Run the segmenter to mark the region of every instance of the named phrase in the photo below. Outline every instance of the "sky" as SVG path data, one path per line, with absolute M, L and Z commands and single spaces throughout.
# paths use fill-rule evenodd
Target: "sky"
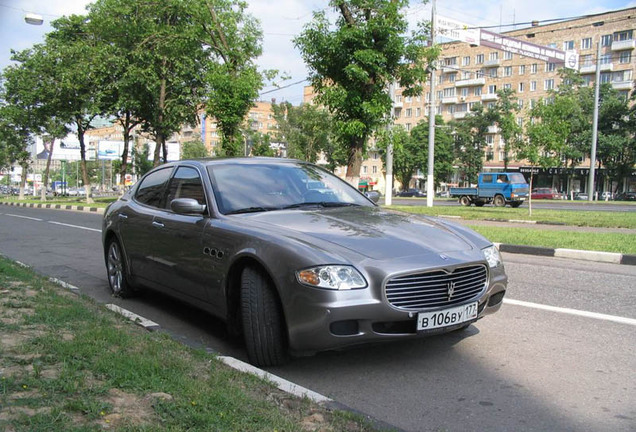
M 268 86 L 261 91 L 261 100 L 289 101 L 296 106 L 302 102 L 303 86 L 308 84 L 306 80 L 308 74 L 299 51 L 293 44 L 293 39 L 312 18 L 312 12 L 320 10 L 331 11 L 328 0 L 247 0 L 249 12 L 260 20 L 264 35 L 263 42 L 263 54 L 257 61 L 262 69 L 276 69 L 287 74 L 290 78 L 277 84 L 283 88 Z M 474 26 L 498 26 L 490 31 L 505 31 L 514 29 L 513 24 L 527 23 L 533 20 L 548 20 L 560 18 L 571 18 L 614 10 L 636 7 L 636 0 L 440 0 L 436 2 L 437 14 Z M 85 0 L 0 0 L 0 70 L 11 64 L 10 49 L 21 50 L 43 41 L 44 34 L 51 30 L 50 22 L 64 15 L 86 13 L 86 5 L 92 2 Z M 417 22 L 431 20 L 431 4 L 411 0 L 406 15 L 413 29 Z M 27 25 L 23 19 L 27 12 L 41 15 L 45 22 L 42 26 Z M 528 27 L 521 24 L 516 28 Z

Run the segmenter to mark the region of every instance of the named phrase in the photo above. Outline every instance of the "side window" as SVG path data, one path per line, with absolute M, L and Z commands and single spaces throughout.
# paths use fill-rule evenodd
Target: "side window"
M 497 178 L 497 183 L 508 183 L 508 178 L 506 174 L 499 174 Z
M 163 192 L 172 170 L 171 168 L 166 168 L 154 172 L 143 179 L 135 194 L 135 199 L 139 202 L 143 204 L 155 207 L 160 207 L 162 202 Z
M 491 174 L 487 174 L 482 176 L 482 183 L 492 183 L 493 179 L 493 176 Z
M 171 200 L 181 198 L 188 198 L 195 199 L 200 204 L 205 205 L 206 203 L 205 195 L 200 175 L 197 170 L 191 167 L 179 167 L 169 184 L 167 198 L 165 205 L 169 208 Z

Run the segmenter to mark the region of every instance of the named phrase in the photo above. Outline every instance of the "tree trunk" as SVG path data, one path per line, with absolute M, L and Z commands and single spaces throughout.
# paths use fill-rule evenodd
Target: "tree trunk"
M 86 200 L 86 204 L 91 204 L 94 202 L 91 195 L 91 186 L 89 180 L 87 169 L 86 160 L 86 149 L 84 139 L 84 135 L 85 131 L 82 127 L 80 121 L 76 121 L 77 126 L 78 128 L 77 132 L 80 145 L 81 164 L 82 172 L 82 177 L 84 185 Z
M 166 78 L 164 77 L 161 81 L 159 100 L 159 111 L 157 123 L 155 126 L 156 134 L 155 133 L 156 143 L 154 155 L 153 167 L 158 167 L 161 163 L 160 159 L 161 151 L 163 148 L 164 159 L 163 163 L 167 162 L 165 147 L 165 137 L 163 131 L 164 114 L 166 93 Z M 166 62 L 164 58 L 164 67 Z
M 356 188 L 358 188 L 359 183 L 362 160 L 363 144 L 365 140 L 362 136 L 359 138 L 354 138 L 352 145 L 349 150 L 348 163 L 346 174 L 346 181 Z
M 20 200 L 24 200 L 25 198 L 24 191 L 25 191 L 27 176 L 28 167 L 28 163 L 24 161 L 21 165 L 22 169 L 22 173 L 19 191 L 19 195 L 18 199 Z
M 48 185 L 48 181 L 52 156 L 54 148 L 54 139 L 51 143 L 50 148 L 49 154 L 48 154 L 46 166 L 44 174 L 43 182 L 43 186 L 41 189 L 41 193 L 40 195 L 41 201 L 46 201 L 46 190 Z

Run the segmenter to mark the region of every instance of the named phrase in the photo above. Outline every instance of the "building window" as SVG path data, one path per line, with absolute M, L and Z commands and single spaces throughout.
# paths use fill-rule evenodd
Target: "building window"
M 457 57 L 450 57 L 444 59 L 444 65 L 447 66 L 455 66 L 457 63 Z
M 536 91 L 537 87 L 537 82 L 535 81 L 531 81 L 530 84 L 530 91 Z
M 480 96 L 482 93 L 482 87 L 475 87 L 474 92 L 475 96 Z
M 521 99 L 519 99 L 517 100 L 518 106 L 519 109 L 523 109 L 524 103 L 525 102 Z
M 504 89 L 511 89 L 511 85 L 510 83 L 506 83 L 505 85 L 504 83 Z
M 445 88 L 443 91 L 443 97 L 453 97 L 456 95 L 454 86 L 450 88 Z
M 555 49 L 557 48 L 557 44 L 555 43 L 549 43 L 546 45 L 550 48 Z
M 476 78 L 483 78 L 484 76 L 484 72 L 483 70 L 479 70 L 477 71 L 476 72 Z
M 621 64 L 630 63 L 631 61 L 631 51 L 622 51 L 619 56 L 619 61 Z
M 470 56 L 464 56 L 462 62 L 462 66 L 469 66 L 470 64 Z
M 487 146 L 492 148 L 494 145 L 494 136 L 492 135 L 487 135 L 485 136 L 486 140 L 486 144 L 489 145 Z
M 504 67 L 504 77 L 508 77 L 512 76 L 512 66 L 508 66 Z
M 405 99 L 405 103 L 411 103 L 412 101 L 412 97 L 410 96 L 406 96 Z
M 524 92 L 524 88 L 525 86 L 523 82 L 520 82 L 518 86 L 518 91 L 519 93 L 523 93 Z
M 611 82 L 611 73 L 605 72 L 600 74 L 600 79 L 601 83 L 607 83 Z
M 412 110 L 411 108 L 407 108 L 405 111 L 405 113 L 404 117 L 406 118 L 410 118 L 412 115 Z
M 489 71 L 489 77 L 492 78 L 497 78 L 498 74 L 498 68 L 490 68 Z
M 452 73 L 448 75 L 448 81 L 452 83 L 456 81 L 457 73 Z
M 554 89 L 554 79 L 546 79 L 544 82 L 544 90 L 550 90 Z
M 504 51 L 504 59 L 507 60 L 512 60 L 513 58 L 513 53 L 511 52 L 506 51 L 505 53 Z
M 462 73 L 462 79 L 466 80 L 471 78 L 471 72 L 465 71 L 463 72 Z
M 420 117 L 421 115 L 421 109 L 422 108 L 418 107 L 416 109 L 415 115 L 416 117 Z
M 574 50 L 575 41 L 573 40 L 569 40 L 571 41 L 564 41 L 563 44 L 563 49 L 564 51 L 569 50 Z
M 531 109 L 535 108 L 536 104 L 536 100 L 532 99 L 530 101 L 530 107 Z
M 476 58 L 475 63 L 478 64 L 483 64 L 484 62 L 484 54 L 479 54 L 475 56 L 477 57 Z
M 609 34 L 610 35 L 603 35 L 601 38 L 601 46 L 604 47 L 611 46 L 612 41 L 613 39 L 613 35 Z
M 601 55 L 601 57 L 600 61 L 601 65 L 607 65 L 612 63 L 612 55 L 610 52 L 609 54 L 605 54 Z
M 592 66 L 593 66 L 593 56 L 592 54 L 588 54 L 586 55 L 582 55 L 580 59 L 581 66 L 585 67 Z
M 628 30 L 624 31 L 614 32 L 614 41 L 621 41 L 632 40 L 633 38 L 633 30 Z
M 495 52 L 491 52 L 489 55 L 489 60 L 494 61 L 499 59 L 498 53 L 496 50 Z
M 488 88 L 488 94 L 496 94 L 497 90 L 497 86 L 495 85 L 489 85 Z
M 546 63 L 545 67 L 545 71 L 548 72 L 554 72 L 556 69 L 556 64 L 554 63 Z
M 518 126 L 523 127 L 523 123 L 524 119 L 521 117 L 517 117 L 517 122 Z
M 533 63 L 532 65 L 531 63 L 531 68 L 530 73 L 532 74 L 536 74 L 538 70 L 538 65 L 537 63 Z
M 581 49 L 591 49 L 592 45 L 592 38 L 583 38 L 581 42 Z
M 519 68 L 519 75 L 524 75 L 526 71 L 526 66 L 524 65 L 520 65 Z
M 410 131 L 411 129 L 411 123 L 406 123 L 405 125 L 406 131 Z
M 466 97 L 469 96 L 469 88 L 465 87 L 461 89 L 461 95 L 462 97 Z
M 376 169 L 378 168 L 375 164 L 372 168 L 372 172 L 373 174 L 377 174 L 378 170 Z

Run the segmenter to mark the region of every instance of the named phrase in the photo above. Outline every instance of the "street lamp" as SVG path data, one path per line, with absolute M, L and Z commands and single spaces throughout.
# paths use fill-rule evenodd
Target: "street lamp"
M 32 25 L 42 25 L 44 21 L 42 16 L 35 14 L 31 13 L 27 13 L 24 18 L 26 23 Z

